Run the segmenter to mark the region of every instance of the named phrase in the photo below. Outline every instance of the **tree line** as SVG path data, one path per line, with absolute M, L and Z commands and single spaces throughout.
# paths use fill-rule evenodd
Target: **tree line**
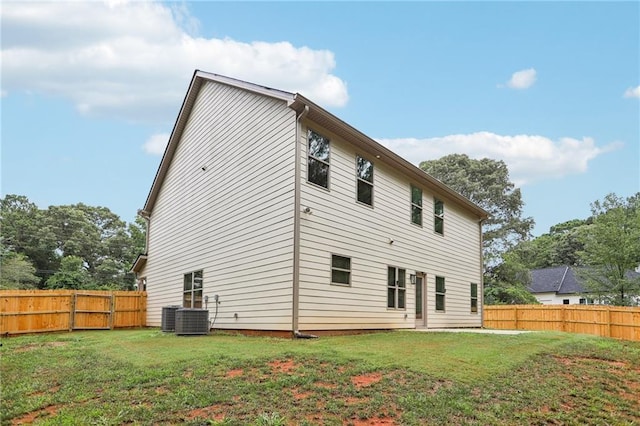
M 520 304 L 537 303 L 535 298 L 527 289 L 531 282 L 530 270 L 558 266 L 570 266 L 574 268 L 589 294 L 603 302 L 618 305 L 638 305 L 640 301 L 640 278 L 632 272 L 640 266 L 640 192 L 626 198 L 611 194 L 591 204 L 591 216 L 572 220 L 552 226 L 549 232 L 532 239 L 533 218 L 523 216 L 523 203 L 520 190 L 510 181 L 507 167 L 504 162 L 490 159 L 474 160 L 463 154 L 453 154 L 434 160 L 421 162 L 420 168 L 440 180 L 483 208 L 490 214 L 490 218 L 483 223 L 484 279 L 485 304 Z
M 52 206 L 42 210 L 25 196 L 10 194 L 0 200 L 0 211 L 2 226 L 0 233 L 0 288 L 26 288 L 53 289 L 57 288 L 130 290 L 134 288 L 135 278 L 129 271 L 138 254 L 145 250 L 146 227 L 143 219 L 137 217 L 134 223 L 127 223 L 106 207 L 96 207 L 82 204 Z

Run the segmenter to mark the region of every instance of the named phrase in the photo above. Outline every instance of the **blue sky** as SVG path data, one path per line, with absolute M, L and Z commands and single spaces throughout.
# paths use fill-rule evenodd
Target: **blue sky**
M 535 218 L 537 236 L 562 221 L 589 216 L 589 204 L 611 192 L 627 197 L 640 190 L 640 2 L 587 2 L 343 2 L 181 2 L 2 2 L 1 193 L 25 195 L 41 207 L 82 202 L 107 207 L 129 222 L 144 203 L 194 69 L 200 69 L 306 95 L 352 125 L 416 164 L 454 152 L 506 161 L 514 182 L 521 188 L 525 205 L 524 215 Z

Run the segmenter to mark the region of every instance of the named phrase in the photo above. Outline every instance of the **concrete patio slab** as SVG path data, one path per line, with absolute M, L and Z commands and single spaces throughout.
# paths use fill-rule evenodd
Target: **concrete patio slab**
M 438 332 L 461 333 L 469 333 L 488 334 L 511 335 L 515 335 L 527 333 L 531 333 L 533 331 L 521 330 L 513 330 L 491 329 L 469 328 L 431 328 L 429 329 L 415 329 L 412 331 L 423 332 Z

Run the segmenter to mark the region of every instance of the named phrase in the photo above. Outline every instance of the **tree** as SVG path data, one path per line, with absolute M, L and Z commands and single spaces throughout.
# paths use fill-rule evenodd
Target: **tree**
M 504 162 L 490 159 L 474 160 L 463 154 L 452 154 L 436 160 L 420 162 L 420 168 L 452 188 L 487 211 L 490 216 L 483 224 L 483 238 L 485 303 L 525 303 L 525 301 L 535 301 L 522 281 L 526 276 L 516 273 L 513 269 L 520 270 L 521 261 L 514 255 L 509 260 L 502 255 L 518 244 L 528 239 L 534 223 L 533 218 L 522 218 L 523 203 L 520 190 L 510 181 L 507 167 Z
M 128 223 L 128 233 L 131 238 L 131 252 L 129 256 L 134 261 L 138 255 L 144 253 L 146 248 L 146 221 L 142 217 L 138 215 L 135 219 L 133 223 Z
M 485 282 L 484 303 L 489 305 L 498 304 L 538 304 L 537 299 L 529 292 L 528 287 L 531 283 L 531 277 L 529 269 L 524 265 L 516 254 L 512 252 L 508 252 L 503 255 L 502 262 L 496 266 L 491 268 L 485 275 Z
M 59 270 L 48 279 L 46 283 L 46 286 L 51 289 L 56 289 L 60 288 L 69 289 L 87 289 L 95 287 L 90 281 L 90 277 L 84 264 L 83 259 L 77 256 L 67 256 L 62 259 Z
M 574 219 L 551 227 L 550 232 L 528 241 L 520 242 L 517 246 L 512 249 L 520 258 L 523 264 L 530 269 L 535 269 L 546 268 L 556 266 L 578 266 L 582 265 L 582 260 L 579 253 L 584 249 L 583 239 L 585 234 L 588 230 L 591 223 L 591 219 L 584 220 L 578 219 Z
M 637 305 L 640 300 L 640 279 L 632 277 L 631 272 L 640 265 L 640 192 L 625 199 L 609 193 L 602 201 L 595 201 L 591 206 L 593 217 L 593 224 L 584 237 L 584 250 L 581 254 L 584 262 L 588 267 L 582 270 L 581 275 L 588 290 L 596 294 L 609 303 L 617 305 Z
M 0 203 L 2 217 L 1 242 L 9 252 L 24 256 L 24 260 L 32 262 L 40 279 L 39 287 L 47 286 L 47 278 L 60 270 L 61 259 L 71 256 L 79 257 L 92 287 L 131 289 L 134 283 L 134 277 L 129 271 L 137 255 L 144 250 L 146 225 L 140 218 L 134 223 L 128 225 L 106 207 L 93 207 L 81 203 L 73 205 L 51 206 L 45 210 L 41 210 L 24 196 L 16 195 L 7 195 Z
M 40 284 L 44 284 L 46 277 L 59 267 L 59 257 L 56 251 L 56 241 L 53 231 L 46 221 L 45 215 L 35 204 L 30 202 L 26 196 L 10 194 L 0 200 L 0 210 L 2 225 L 1 230 L 2 244 L 11 252 L 24 255 L 36 268 L 35 274 L 40 277 Z
M 4 249 L 0 259 L 0 288 L 9 289 L 26 289 L 35 287 L 41 279 L 35 275 L 36 269 L 23 254 L 11 252 Z
M 420 163 L 420 168 L 452 188 L 487 211 L 491 215 L 483 224 L 485 268 L 496 264 L 500 262 L 500 255 L 520 242 L 529 238 L 534 222 L 532 218 L 522 218 L 523 203 L 520 190 L 510 181 L 507 167 L 504 162 L 490 159 L 474 160 L 463 154 L 452 154 L 436 160 L 424 161 Z
M 132 288 L 134 281 L 133 277 L 128 271 L 135 258 L 132 253 L 132 240 L 127 231 L 126 223 L 106 207 L 93 207 L 80 203 L 75 205 L 53 206 L 49 207 L 47 214 L 48 220 L 55 232 L 58 251 L 64 256 L 76 256 L 82 259 L 86 267 L 86 271 L 96 286 L 106 288 L 115 288 L 128 289 Z

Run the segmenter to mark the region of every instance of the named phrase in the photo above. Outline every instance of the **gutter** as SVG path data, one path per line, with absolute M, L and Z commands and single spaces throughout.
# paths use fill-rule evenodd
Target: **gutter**
M 309 112 L 309 107 L 305 106 L 303 110 L 297 114 L 295 122 L 295 170 L 294 193 L 294 224 L 293 247 L 292 305 L 292 331 L 294 337 L 301 337 L 298 329 L 299 317 L 299 288 L 300 266 L 300 248 L 301 194 L 301 148 L 300 144 L 301 128 L 301 121 Z

